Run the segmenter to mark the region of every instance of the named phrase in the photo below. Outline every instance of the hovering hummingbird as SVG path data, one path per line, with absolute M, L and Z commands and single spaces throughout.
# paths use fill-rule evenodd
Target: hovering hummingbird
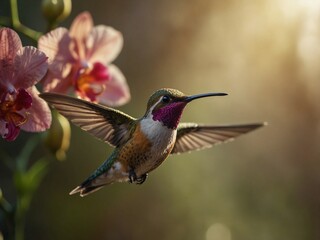
M 148 102 L 146 111 L 143 117 L 136 119 L 118 110 L 83 100 L 63 95 L 51 93 L 44 93 L 39 95 L 44 99 L 63 115 L 76 125 L 101 140 L 115 147 L 114 151 L 100 167 L 80 185 L 70 192 L 70 195 L 80 192 L 80 196 L 85 196 L 93 192 L 98 190 L 104 186 L 116 182 L 127 182 L 141 184 L 146 180 L 148 173 L 155 169 L 171 154 L 183 153 L 210 147 L 219 143 L 228 141 L 240 135 L 261 127 L 265 123 L 260 123 L 237 125 L 223 125 L 219 126 L 209 125 L 202 125 L 194 123 L 179 123 L 183 110 L 187 104 L 196 99 L 214 96 L 224 96 L 228 94 L 224 93 L 208 93 L 188 96 L 177 90 L 165 88 L 157 91 L 151 96 Z

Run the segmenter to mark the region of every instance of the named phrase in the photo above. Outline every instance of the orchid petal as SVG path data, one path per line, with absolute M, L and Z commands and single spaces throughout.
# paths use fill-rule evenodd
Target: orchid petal
M 12 92 L 14 89 L 12 83 L 14 70 L 13 63 L 15 57 L 18 50 L 20 50 L 22 47 L 21 41 L 17 33 L 12 30 L 8 28 L 1 28 L 0 31 L 0 86 L 0 90 L 1 92 L 5 92 L 7 91 Z
M 111 66 L 108 66 L 110 76 L 110 80 L 108 80 L 105 84 L 105 90 L 102 94 L 98 96 L 97 101 L 101 103 L 105 104 L 109 106 L 117 106 L 122 105 L 128 102 L 131 98 L 129 88 L 128 86 L 125 78 L 121 71 L 114 65 L 109 65 Z
M 43 82 L 43 91 L 46 92 L 47 92 L 66 93 L 68 93 L 67 92 L 69 88 L 72 84 L 70 77 L 55 76 L 52 72 L 49 71 L 46 75 Z
M 14 84 L 16 88 L 23 88 L 25 89 L 30 87 L 38 82 L 43 78 L 47 71 L 48 67 L 47 59 L 46 55 L 42 52 L 33 47 L 29 46 L 23 48 L 19 50 L 15 58 L 14 64 L 16 76 Z
M 80 40 L 83 39 L 85 39 L 92 29 L 93 25 L 93 21 L 90 13 L 86 11 L 77 16 L 74 20 L 70 28 L 70 35 Z
M 6 60 L 11 63 L 12 63 L 15 56 L 18 50 L 20 50 L 22 47 L 21 41 L 17 33 L 14 31 L 8 28 L 1 28 L 0 31 L 0 60 Z M 3 67 L 1 62 L 0 64 L 0 69 Z
M 61 74 L 62 71 L 65 76 L 68 72 L 65 74 L 66 69 L 64 68 L 66 62 L 73 62 L 74 60 L 69 50 L 69 46 L 71 42 L 71 38 L 70 38 L 68 30 L 65 28 L 60 27 L 52 31 L 41 37 L 38 42 L 38 46 L 39 50 L 43 51 L 49 58 L 49 69 L 56 74 Z
M 26 90 L 31 94 L 33 100 L 32 102 L 32 106 L 28 109 L 27 110 L 28 114 L 26 123 L 25 123 L 21 125 L 21 129 L 26 130 L 24 131 L 35 132 L 44 131 L 50 127 L 51 123 L 51 112 L 46 102 L 38 96 L 39 92 L 34 86 Z
M 87 52 L 87 59 L 90 59 L 90 62 L 101 62 L 107 64 L 113 61 L 119 54 L 123 46 L 123 37 L 121 33 L 113 28 L 100 25 L 101 26 L 94 27 L 86 43 L 88 51 Z
M 90 13 L 88 12 L 84 12 L 80 14 L 79 14 L 74 20 L 70 28 L 70 35 L 75 41 L 74 51 L 78 52 L 78 56 L 81 60 L 85 58 L 86 48 L 85 43 L 93 27 L 93 21 Z

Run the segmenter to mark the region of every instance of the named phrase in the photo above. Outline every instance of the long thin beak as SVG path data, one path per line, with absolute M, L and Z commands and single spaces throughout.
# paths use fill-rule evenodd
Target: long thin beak
M 215 96 L 225 96 L 229 94 L 223 93 L 203 93 L 205 94 L 200 94 L 189 96 L 186 98 L 185 99 L 186 102 L 190 102 L 196 99 L 201 98 Z

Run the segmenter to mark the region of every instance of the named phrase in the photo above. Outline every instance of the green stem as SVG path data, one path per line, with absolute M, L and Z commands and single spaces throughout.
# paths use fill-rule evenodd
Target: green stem
M 15 226 L 14 232 L 15 236 L 15 240 L 23 240 L 24 238 L 25 220 L 26 211 L 21 207 L 21 202 L 19 198 L 17 201 L 17 204 L 15 212 L 15 222 L 14 226 Z
M 22 33 L 28 37 L 35 41 L 37 41 L 42 34 L 24 25 L 20 22 L 18 11 L 18 7 L 17 0 L 10 0 L 11 8 L 12 25 L 14 29 Z
M 23 148 L 18 156 L 17 160 L 18 159 L 16 167 L 19 171 L 26 172 L 27 168 L 28 162 L 32 153 L 37 146 L 38 146 L 41 139 L 40 133 L 35 135 L 30 138 L 32 139 L 29 139 Z
M 27 188 L 31 186 L 24 186 L 22 191 L 18 191 L 17 201 L 15 209 L 14 222 L 14 240 L 23 240 L 24 238 L 25 226 L 26 214 L 29 208 L 29 206 L 33 192 L 33 190 Z M 15 173 L 26 176 L 30 170 L 28 167 L 29 160 L 34 150 L 39 144 L 41 137 L 39 134 L 36 134 L 26 143 L 24 147 L 21 151 L 17 158 Z M 28 191 L 25 190 L 28 189 Z M 24 183 L 19 183 L 22 184 Z
M 19 25 L 20 23 L 18 12 L 18 5 L 16 0 L 10 0 L 11 8 L 11 13 L 13 26 Z

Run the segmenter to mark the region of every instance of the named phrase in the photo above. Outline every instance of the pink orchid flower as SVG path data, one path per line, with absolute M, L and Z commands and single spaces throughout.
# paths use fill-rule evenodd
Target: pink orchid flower
M 49 70 L 44 82 L 44 91 L 62 93 L 66 93 L 72 88 L 78 97 L 95 102 L 99 102 L 111 106 L 121 105 L 129 101 L 130 97 L 129 89 L 124 76 L 116 66 L 110 64 L 118 55 L 122 48 L 123 40 L 121 33 L 110 27 L 101 25 L 93 27 L 93 21 L 91 15 L 87 12 L 83 12 L 74 19 L 69 32 L 66 28 L 58 28 L 41 37 L 38 43 L 39 49 L 46 53 L 49 58 Z
M 32 132 L 36 132 L 43 131 L 49 128 L 51 123 L 51 112 L 47 104 L 38 95 L 38 91 L 34 85 L 43 78 L 47 71 L 47 58 L 44 53 L 31 46 L 23 47 L 19 37 L 16 32 L 8 28 L 1 28 L 0 31 L 0 135 L 5 139 L 9 141 L 15 140 L 21 129 Z

